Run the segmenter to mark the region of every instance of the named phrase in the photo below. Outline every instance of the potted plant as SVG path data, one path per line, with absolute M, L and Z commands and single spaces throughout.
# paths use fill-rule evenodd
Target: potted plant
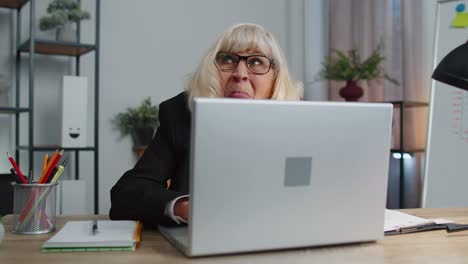
M 350 49 L 347 53 L 337 50 L 333 50 L 331 56 L 327 56 L 322 64 L 323 68 L 319 73 L 317 79 L 324 80 L 346 81 L 346 85 L 340 89 L 339 94 L 348 101 L 357 101 L 363 94 L 363 89 L 357 85 L 357 81 L 362 80 L 369 80 L 385 78 L 387 80 L 397 85 L 398 85 L 398 81 L 397 81 L 386 74 L 381 67 L 381 64 L 385 58 L 381 54 L 382 45 L 380 43 L 373 51 L 369 57 L 362 61 L 359 52 L 355 49 Z
M 122 136 L 130 135 L 133 141 L 134 147 L 144 147 L 148 145 L 151 141 L 155 131 L 159 125 L 158 110 L 158 106 L 152 105 L 150 97 L 144 99 L 138 107 L 134 108 L 129 108 L 124 112 L 118 113 L 113 120 L 115 128 L 119 130 Z
M 62 40 L 63 28 L 70 22 L 74 22 L 76 23 L 84 19 L 89 19 L 90 17 L 89 12 L 81 10 L 80 3 L 75 0 L 53 0 L 48 6 L 47 10 L 47 14 L 40 19 L 39 24 L 39 28 L 44 31 L 52 29 L 56 29 L 56 40 Z

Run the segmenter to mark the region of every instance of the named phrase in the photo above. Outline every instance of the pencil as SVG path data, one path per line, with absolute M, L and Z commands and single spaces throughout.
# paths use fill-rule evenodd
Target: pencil
M 51 162 L 55 156 L 55 152 L 49 157 L 48 158 L 47 163 L 45 167 L 46 168 L 43 168 L 41 175 L 38 180 L 37 182 L 40 183 L 42 182 L 45 174 L 48 169 L 49 165 L 50 167 Z
M 20 170 L 17 164 L 11 155 L 7 152 L 8 160 L 9 158 L 10 162 L 16 171 L 21 181 L 26 184 L 27 182 L 26 178 L 24 176 Z
M 133 238 L 137 245 L 137 247 L 139 246 L 141 239 L 141 235 L 143 226 L 141 221 L 137 221 L 137 223 L 134 231 Z
M 48 163 L 48 155 L 47 153 L 44 157 L 43 166 L 42 172 L 41 174 L 41 178 L 44 173 L 45 173 Z
M 64 152 L 64 150 L 61 150 L 55 158 L 55 160 L 51 160 L 49 163 L 49 165 L 48 169 L 44 175 L 43 180 L 39 183 L 47 183 L 48 180 L 52 173 L 52 172 L 57 165 L 62 156 Z
M 48 160 L 46 168 L 41 175 L 41 176 L 38 181 L 38 183 L 41 183 L 43 180 L 45 176 L 45 175 L 49 168 L 52 164 L 52 163 L 55 159 L 58 154 L 58 150 L 57 148 L 53 154 L 52 154 Z

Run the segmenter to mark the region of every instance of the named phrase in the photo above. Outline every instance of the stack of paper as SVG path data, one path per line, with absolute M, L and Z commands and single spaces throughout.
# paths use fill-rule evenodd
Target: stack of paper
M 113 221 L 108 220 L 104 221 L 98 221 L 98 228 L 97 232 L 93 232 L 93 221 L 68 221 L 61 230 L 51 238 L 44 243 L 42 247 L 42 252 L 59 252 L 94 251 L 134 251 L 137 244 L 140 240 L 142 225 L 141 227 L 141 222 L 133 221 Z
M 406 233 L 437 229 L 445 228 L 445 224 L 453 222 L 448 220 L 442 219 L 428 219 L 419 217 L 401 212 L 393 210 L 386 209 L 385 213 L 384 232 L 387 234 Z

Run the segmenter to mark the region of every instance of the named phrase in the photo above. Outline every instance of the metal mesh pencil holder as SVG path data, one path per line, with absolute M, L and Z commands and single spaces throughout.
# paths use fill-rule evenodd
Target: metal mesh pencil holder
M 12 185 L 14 189 L 13 224 L 14 222 L 13 233 L 22 234 L 42 234 L 55 231 L 56 227 L 56 196 L 58 183 L 44 184 L 18 184 L 13 182 Z

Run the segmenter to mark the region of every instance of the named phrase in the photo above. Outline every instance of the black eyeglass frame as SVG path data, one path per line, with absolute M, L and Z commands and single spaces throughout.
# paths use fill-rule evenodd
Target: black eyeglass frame
M 263 75 L 268 73 L 271 69 L 271 68 L 275 66 L 275 61 L 274 59 L 262 54 L 255 54 L 247 56 L 243 56 L 235 53 L 222 51 L 219 51 L 216 55 L 214 59 L 214 63 L 217 68 L 221 71 L 225 72 L 234 71 L 238 65 L 241 60 L 244 60 L 246 64 L 246 68 L 249 73 L 259 75 Z M 263 73 L 252 72 L 249 67 L 249 65 L 246 61 L 251 57 L 262 57 L 267 59 L 270 63 L 267 71 Z M 237 62 L 234 63 L 234 67 L 230 70 L 226 69 L 221 69 L 221 67 L 217 64 L 216 59 L 217 58 L 219 54 L 225 54 L 237 56 L 238 58 Z

